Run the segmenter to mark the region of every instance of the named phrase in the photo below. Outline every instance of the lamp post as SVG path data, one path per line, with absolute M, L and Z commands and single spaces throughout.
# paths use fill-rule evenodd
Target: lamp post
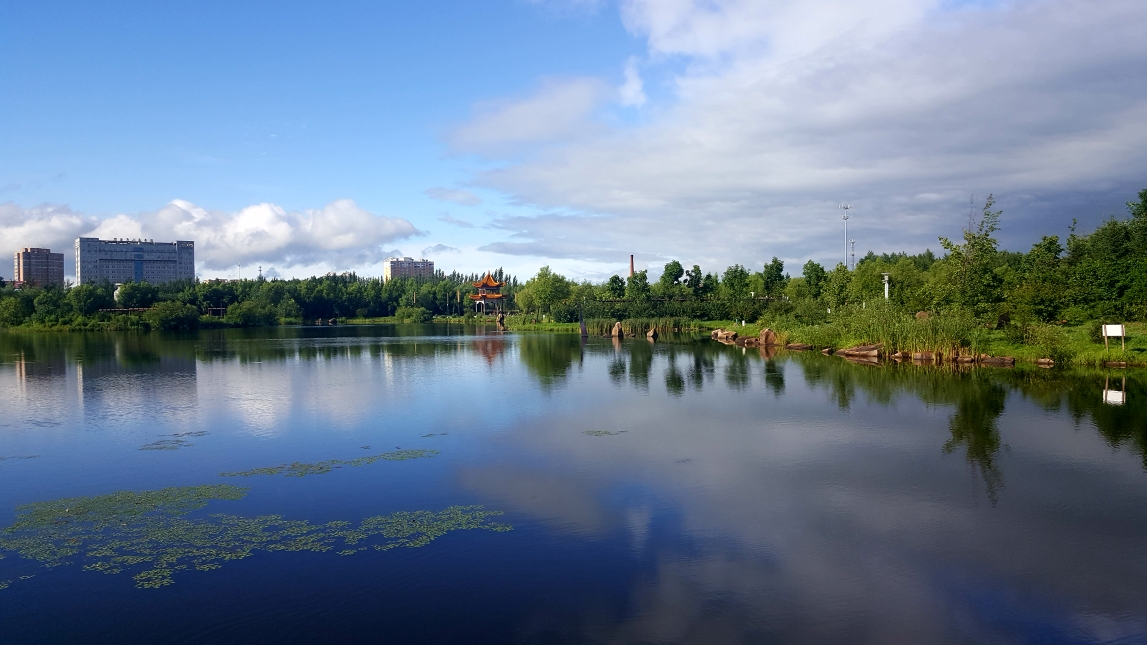
M 885 300 L 889 300 L 890 275 L 889 273 L 882 273 L 883 278 L 884 292 L 884 296 Z
M 846 268 L 848 268 L 848 226 L 847 224 L 849 217 L 848 211 L 853 207 L 851 203 L 840 204 L 839 208 L 844 210 L 844 214 L 841 216 L 844 223 L 845 257 L 844 256 Z

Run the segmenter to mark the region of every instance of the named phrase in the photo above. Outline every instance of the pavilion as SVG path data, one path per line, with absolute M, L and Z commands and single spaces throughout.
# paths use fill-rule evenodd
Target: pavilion
M 483 314 L 486 312 L 488 302 L 493 303 L 496 310 L 502 310 L 500 304 L 504 296 L 499 291 L 506 283 L 495 281 L 489 271 L 481 280 L 471 284 L 478 290 L 478 294 L 470 294 L 468 297 L 474 302 L 476 308 L 480 303 Z

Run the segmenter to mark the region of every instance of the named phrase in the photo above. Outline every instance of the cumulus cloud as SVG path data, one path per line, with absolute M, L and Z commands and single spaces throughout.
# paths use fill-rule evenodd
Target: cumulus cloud
M 465 206 L 475 206 L 482 203 L 481 198 L 471 192 L 459 189 L 450 189 L 439 187 L 432 187 L 423 192 L 431 198 L 440 201 L 450 202 Z
M 102 219 L 74 212 L 64 206 L 46 206 L 23 208 L 11 203 L 0 205 L 0 239 L 12 248 L 23 246 L 48 246 L 56 250 L 64 249 L 69 270 L 74 273 L 73 243 L 76 237 L 127 238 L 152 238 L 158 240 L 195 240 L 198 268 L 212 270 L 228 269 L 238 263 L 252 265 L 260 262 L 285 267 L 322 265 L 335 269 L 348 269 L 381 261 L 389 253 L 381 245 L 422 234 L 406 219 L 374 215 L 347 199 L 332 202 L 321 209 L 289 211 L 270 203 L 252 205 L 235 212 L 212 211 L 183 200 L 174 200 L 158 210 L 133 214 L 120 214 Z
M 497 220 L 510 237 L 485 248 L 502 252 L 592 259 L 634 252 L 652 257 L 712 257 L 716 263 L 758 263 L 773 255 L 800 261 L 810 256 L 832 261 L 843 256 L 843 234 L 837 202 L 856 202 L 852 226 L 858 250 L 936 247 L 935 236 L 954 233 L 966 218 L 968 195 L 995 192 L 1005 210 L 1005 233 L 1022 245 L 1079 215 L 1096 218 L 1105 212 L 1068 213 L 1063 210 L 1087 201 L 1108 207 L 1130 198 L 1147 162 L 1147 40 L 1141 39 L 1147 4 L 1125 0 L 1098 3 L 1070 0 L 952 8 L 929 0 L 880 0 L 876 5 L 839 0 L 787 1 L 719 0 L 664 2 L 625 0 L 620 8 L 626 27 L 646 39 L 652 61 L 684 58 L 688 63 L 672 78 L 673 102 L 658 106 L 648 121 L 605 131 L 571 132 L 554 145 L 535 145 L 530 154 L 479 174 L 478 182 L 547 211 L 544 215 Z
M 438 244 L 422 249 L 422 256 L 424 257 L 446 253 L 458 253 L 461 251 L 456 248 L 442 244 Z
M 438 220 L 450 224 L 464 228 L 473 228 L 474 224 L 467 220 L 456 218 L 447 213 L 438 216 Z
M 545 79 L 537 91 L 523 98 L 487 102 L 476 106 L 474 116 L 469 122 L 454 129 L 446 138 L 454 151 L 490 155 L 515 154 L 530 145 L 555 141 L 588 134 L 598 129 L 589 119 L 608 94 L 609 88 L 605 82 L 594 78 Z
M 624 71 L 624 76 L 625 80 L 623 84 L 619 89 L 620 98 L 623 105 L 639 107 L 645 103 L 647 99 L 643 87 L 643 83 L 638 68 L 638 62 L 636 57 L 630 57 L 627 62 Z

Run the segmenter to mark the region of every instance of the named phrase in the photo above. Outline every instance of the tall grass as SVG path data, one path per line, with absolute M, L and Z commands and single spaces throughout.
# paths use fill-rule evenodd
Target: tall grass
M 622 328 L 627 335 L 644 336 L 651 329 L 656 330 L 658 334 L 664 334 L 682 331 L 693 331 L 701 329 L 699 322 L 688 318 L 663 317 L 661 318 L 634 318 L 621 320 Z M 603 336 L 609 334 L 617 321 L 609 318 L 586 319 L 586 326 L 588 334 Z
M 981 335 L 977 324 L 970 316 L 952 313 L 920 320 L 911 315 L 898 311 L 883 301 L 875 301 L 864 306 L 843 308 L 834 313 L 829 323 L 793 327 L 790 334 L 793 340 L 821 347 L 839 348 L 857 345 L 881 344 L 886 352 L 941 352 L 947 355 L 974 354 L 978 348 Z

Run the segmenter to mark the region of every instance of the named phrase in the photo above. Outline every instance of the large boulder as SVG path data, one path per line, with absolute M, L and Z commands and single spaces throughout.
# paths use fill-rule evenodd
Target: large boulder
M 611 337 L 618 338 L 624 338 L 624 333 L 621 322 L 615 322 L 611 332 Z
M 766 328 L 760 332 L 759 337 L 760 344 L 763 346 L 771 346 L 778 345 L 779 343 L 777 334 L 773 330 Z

